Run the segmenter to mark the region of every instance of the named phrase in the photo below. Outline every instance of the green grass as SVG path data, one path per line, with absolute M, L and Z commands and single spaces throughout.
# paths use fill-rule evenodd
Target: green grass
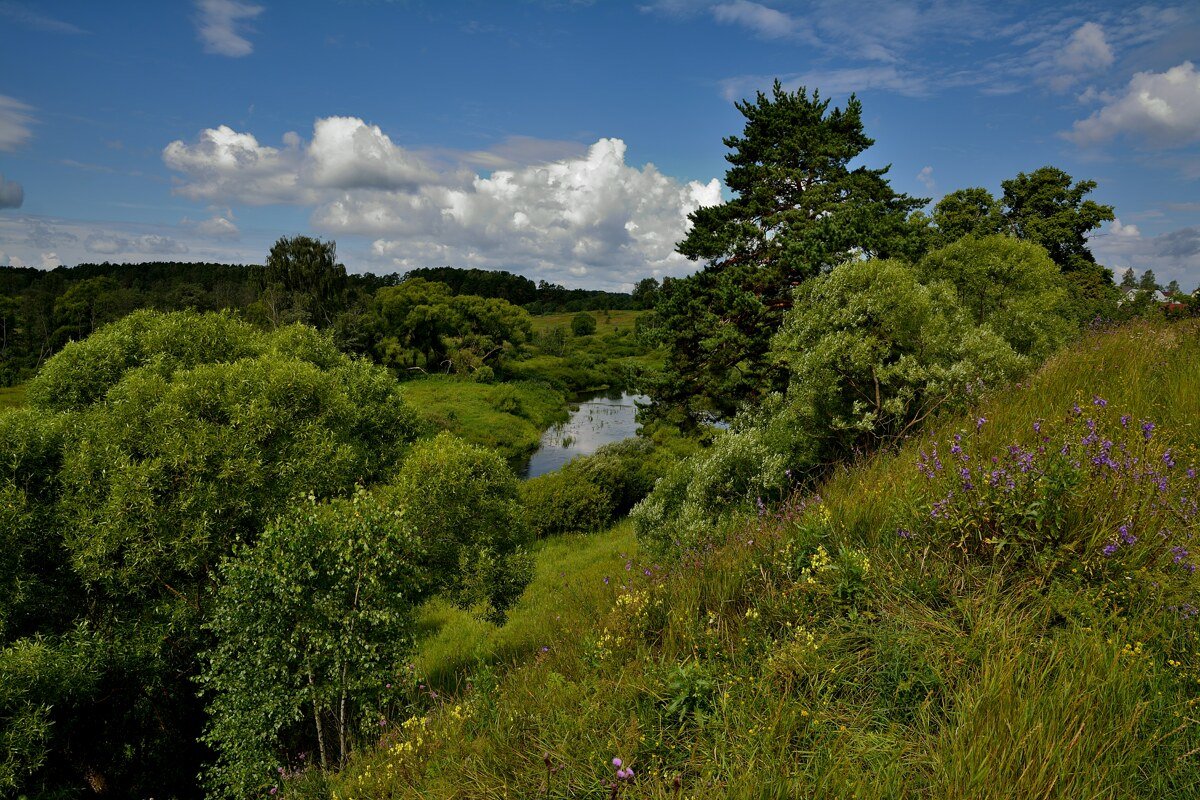
M 665 358 L 663 351 L 649 348 L 634 335 L 636 319 L 646 311 L 587 311 L 597 320 L 597 331 L 593 334 L 577 337 L 569 332 L 574 313 L 533 316 L 534 341 L 526 358 L 505 363 L 506 374 L 512 378 L 544 380 L 568 392 L 578 393 L 607 387 L 629 385 L 634 374 L 660 368 Z M 565 350 L 551 353 L 540 344 L 540 337 L 556 327 L 566 332 Z
M 566 400 L 562 393 L 542 383 L 527 382 L 483 384 L 451 376 L 431 376 L 405 383 L 402 388 L 405 399 L 423 420 L 440 430 L 446 430 L 472 443 L 495 449 L 504 457 L 514 463 L 528 456 L 538 445 L 542 431 L 553 424 L 567 419 Z
M 26 403 L 26 389 L 24 385 L 18 385 L 10 387 L 0 387 L 0 410 L 23 407 Z
M 797 497 L 766 515 L 735 521 L 712 551 L 662 560 L 639 554 L 626 525 L 590 538 L 553 539 L 538 553 L 538 575 L 504 626 L 491 626 L 442 605 L 426 606 L 417 660 L 420 672 L 448 692 L 418 696 L 409 717 L 336 774 L 283 787 L 296 796 L 462 798 L 510 797 L 781 798 L 1192 798 L 1200 795 L 1200 628 L 1180 598 L 1195 598 L 1200 585 L 1164 548 L 1200 535 L 1196 513 L 1186 509 L 1198 486 L 1180 473 L 1197 458 L 1200 386 L 1200 326 L 1171 326 L 1138 325 L 1089 336 L 1045 365 L 1029 382 L 983 397 L 968 416 L 945 420 L 897 449 L 834 475 L 814 496 Z M 1077 442 L 1086 419 L 1099 419 L 1099 432 L 1129 446 L 1140 472 L 1176 460 L 1169 490 L 1131 490 L 1133 479 L 1086 471 L 1060 501 L 1061 519 L 1045 528 L 1019 517 L 1000 536 L 1034 532 L 1026 546 L 957 548 L 958 529 L 933 522 L 928 509 L 957 478 L 951 469 L 927 480 L 915 465 L 935 440 L 953 467 L 946 443 L 959 431 L 972 464 L 1001 463 L 1011 444 L 1038 447 L 1042 440 Z M 1112 558 L 1097 552 L 1121 519 L 1131 520 L 1141 539 Z M 637 779 L 612 790 L 614 756 L 637 769 Z M 966 505 L 961 530 L 993 513 Z M 1141 421 L 1157 423 L 1151 442 L 1142 441 Z M 1160 544 L 1158 532 L 1169 520 L 1172 530 Z M 1028 507 L 1039 520 L 1047 508 Z

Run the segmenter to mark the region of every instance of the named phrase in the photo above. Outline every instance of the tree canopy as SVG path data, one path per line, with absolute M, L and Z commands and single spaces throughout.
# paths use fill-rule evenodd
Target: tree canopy
M 802 88 L 789 93 L 776 81 L 771 93 L 735 105 L 746 119 L 743 135 L 727 137 L 727 185 L 736 197 L 723 204 L 699 209 L 690 215 L 691 229 L 677 247 L 682 255 L 707 262 L 698 273 L 688 278 L 664 282 L 656 309 L 659 336 L 669 347 L 668 363 L 660 381 L 647 388 L 657 404 L 694 414 L 708 410 L 730 413 L 741 398 L 752 398 L 773 385 L 765 355 L 769 340 L 792 301 L 791 292 L 798 284 L 851 257 L 882 256 L 910 253 L 920 248 L 921 232 L 909 214 L 928 201 L 894 192 L 885 176 L 889 168 L 849 167 L 874 142 L 863 131 L 861 103 L 852 94 L 844 108 L 830 108 L 830 101 Z

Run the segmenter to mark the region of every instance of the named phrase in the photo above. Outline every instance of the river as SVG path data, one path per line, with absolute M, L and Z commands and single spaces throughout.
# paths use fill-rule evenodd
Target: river
M 611 390 L 577 399 L 577 407 L 573 404 L 569 419 L 544 431 L 539 446 L 519 474 L 524 478 L 536 477 L 558 469 L 577 456 L 590 455 L 604 445 L 635 436 L 639 427 L 635 419 L 637 402 L 647 403 L 648 397 L 615 390 Z

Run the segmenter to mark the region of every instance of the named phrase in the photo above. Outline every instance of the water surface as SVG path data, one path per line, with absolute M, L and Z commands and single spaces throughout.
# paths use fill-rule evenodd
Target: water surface
M 520 473 L 522 478 L 531 478 L 557 470 L 576 457 L 595 453 L 601 446 L 635 436 L 639 427 L 635 420 L 636 402 L 648 403 L 648 397 L 614 390 L 585 396 L 577 400 L 578 406 L 573 406 L 568 420 L 544 431 L 539 446 Z

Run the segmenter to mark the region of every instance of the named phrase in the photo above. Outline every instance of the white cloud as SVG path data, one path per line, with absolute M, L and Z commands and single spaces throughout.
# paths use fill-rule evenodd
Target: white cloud
M 196 0 L 198 15 L 196 20 L 198 36 L 204 47 L 204 52 L 231 57 L 240 57 L 248 55 L 253 52 L 253 45 L 243 34 L 247 32 L 249 21 L 258 17 L 264 11 L 263 7 L 233 0 Z
M 235 223 L 227 217 L 217 216 L 195 224 L 195 230 L 202 235 L 218 239 L 237 239 L 240 233 Z
M 307 151 L 308 167 L 311 171 L 313 186 L 344 189 L 361 188 L 391 189 L 415 187 L 436 180 L 436 174 L 417 156 L 395 145 L 378 126 L 365 124 L 361 119 L 349 117 L 328 117 L 315 121 L 313 139 Z
M 62 266 L 62 262 L 55 252 L 44 252 L 40 254 L 40 269 L 49 270 Z
M 783 38 L 792 36 L 802 32 L 807 33 L 799 21 L 790 15 L 748 0 L 734 0 L 713 6 L 711 12 L 714 18 L 720 23 L 740 25 L 765 38 Z
M 1137 226 L 1133 224 L 1123 224 L 1119 218 L 1114 218 L 1110 226 L 1110 231 L 1113 236 L 1120 238 L 1137 240 L 1141 238 L 1141 233 Z
M 1056 47 L 1049 62 L 1045 67 L 1047 74 L 1046 81 L 1053 91 L 1064 91 L 1081 80 L 1104 70 L 1111 66 L 1114 60 L 1114 54 L 1107 40 L 1103 27 L 1094 22 L 1086 22 L 1074 31 L 1064 46 Z
M 313 204 L 319 200 L 322 190 L 413 188 L 439 180 L 439 174 L 418 155 L 394 144 L 378 127 L 353 117 L 327 117 L 315 121 L 312 141 L 306 146 L 295 132 L 284 135 L 282 149 L 263 145 L 251 134 L 238 132 L 224 125 L 202 131 L 194 145 L 175 140 L 162 151 L 165 165 L 188 176 L 174 191 L 190 199 L 235 201 L 256 205 L 276 203 Z
M 29 106 L 9 96 L 0 95 L 0 151 L 13 151 L 26 142 L 31 136 L 31 131 L 29 126 L 34 119 L 27 113 L 31 110 Z
M 23 204 L 24 196 L 23 186 L 18 182 L 6 179 L 2 173 L 0 173 L 0 209 L 9 208 L 18 208 Z
M 1104 106 L 1087 118 L 1074 123 L 1072 130 L 1062 135 L 1079 145 L 1094 145 L 1123 136 L 1136 140 L 1151 148 L 1166 148 L 1184 146 L 1200 140 L 1200 73 L 1189 60 L 1162 73 L 1140 72 L 1135 74 L 1124 91 L 1116 95 L 1103 95 Z
M 936 184 L 933 174 L 933 167 L 926 165 L 916 174 L 916 179 L 929 191 L 934 191 Z
M 176 187 L 175 192 L 190 199 L 205 200 L 233 200 L 254 205 L 277 203 L 312 203 L 318 198 L 315 192 L 301 185 L 300 170 L 304 157 L 299 136 L 293 133 L 285 134 L 283 149 L 261 145 L 252 134 L 238 132 L 222 124 L 219 128 L 202 130 L 196 143 L 190 145 L 178 140 L 172 142 L 163 150 L 163 160 L 169 168 L 186 174 L 189 179 Z
M 676 243 L 687 231 L 689 212 L 721 201 L 719 181 L 683 183 L 660 173 L 652 164 L 639 168 L 625 164 L 625 142 L 603 138 L 585 149 L 580 144 L 511 137 L 490 150 L 467 153 L 418 153 L 395 144 L 380 128 L 351 117 L 318 118 L 309 144 L 290 133 L 281 148 L 262 145 L 253 135 L 222 126 L 202 131 L 195 143 L 172 142 L 162 151 L 165 164 L 182 174 L 174 191 L 186 197 L 220 203 L 312 205 L 312 225 L 323 233 L 365 235 L 376 239 L 371 255 L 392 268 L 451 263 L 462 266 L 523 268 L 554 280 L 586 276 L 590 284 L 620 285 L 649 271 L 675 275 L 693 270 L 692 264 L 673 252 Z M 486 177 L 464 167 L 467 163 L 493 170 Z
M 347 192 L 316 210 L 313 223 L 326 231 L 378 235 L 372 251 L 401 269 L 433 263 L 488 267 L 517 266 L 552 280 L 579 279 L 619 286 L 647 274 L 685 274 L 695 266 L 673 251 L 689 227 L 687 216 L 698 207 L 721 202 L 719 181 L 682 183 L 660 173 L 653 165 L 637 168 L 625 164 L 625 143 L 618 139 L 600 139 L 581 158 L 493 173 L 490 177 L 476 176 L 468 187 L 426 186 L 418 192 Z
M 130 238 L 114 235 L 107 235 L 95 232 L 84 241 L 85 248 L 90 252 L 105 255 L 170 255 L 186 253 L 189 248 L 172 238 L 155 234 L 147 234 Z

